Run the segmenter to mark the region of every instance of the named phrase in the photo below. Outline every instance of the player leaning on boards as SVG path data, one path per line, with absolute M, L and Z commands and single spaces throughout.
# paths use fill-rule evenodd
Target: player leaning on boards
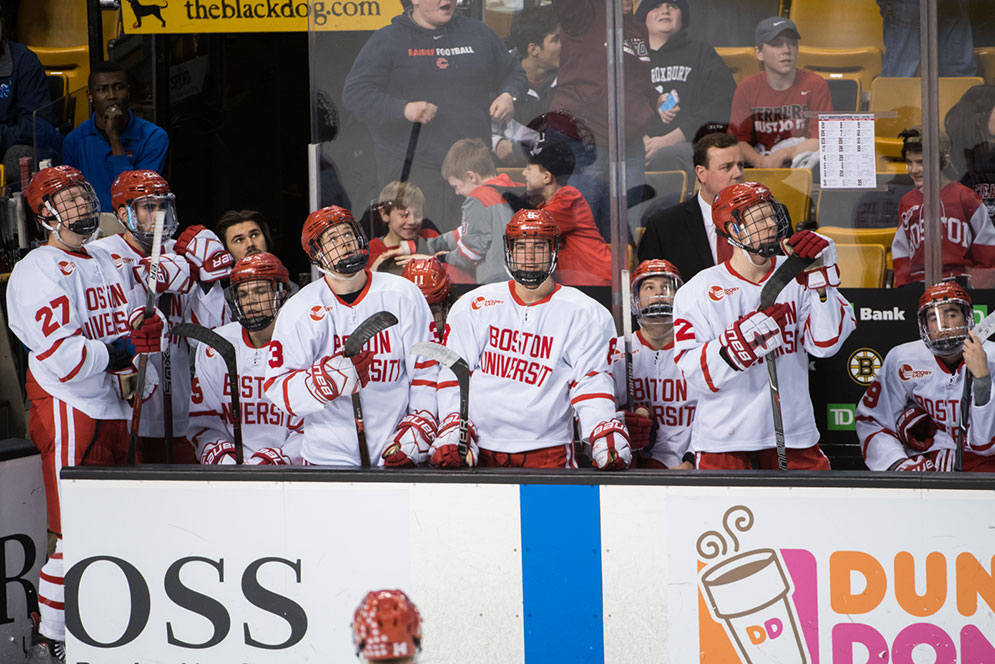
M 420 652 L 422 640 L 421 618 L 417 607 L 402 590 L 380 590 L 368 592 L 354 613 L 352 627 L 353 639 L 357 657 L 366 662 L 377 662 L 381 664 L 413 664 L 416 653 Z
M 974 323 L 970 295 L 955 282 L 942 282 L 926 289 L 919 302 L 917 317 L 921 340 L 900 344 L 889 351 L 880 370 L 868 387 L 857 408 L 856 427 L 866 465 L 871 470 L 925 471 L 954 471 L 965 375 L 968 369 L 972 375 L 970 407 L 962 466 L 963 471 L 995 471 L 995 421 L 995 408 L 991 399 L 993 343 L 980 339 L 972 330 Z
M 289 296 L 289 272 L 275 255 L 261 252 L 248 255 L 234 265 L 225 297 L 235 322 L 216 328 L 215 332 L 230 342 L 235 350 L 240 387 L 240 402 L 243 414 L 241 423 L 245 462 L 250 465 L 299 465 L 303 421 L 284 412 L 266 398 L 262 389 L 277 313 Z M 233 425 L 227 387 L 229 379 L 223 356 L 205 344 L 199 344 L 195 359 L 196 368 L 191 393 L 189 437 L 202 464 L 236 464 Z
M 614 392 L 608 363 L 615 332 L 608 310 L 576 289 L 557 284 L 550 278 L 556 266 L 559 230 L 551 216 L 543 210 L 518 210 L 506 227 L 504 238 L 507 269 L 514 280 L 481 286 L 460 298 L 450 311 L 444 336 L 446 346 L 462 357 L 473 372 L 470 381 L 470 453 L 467 465 L 555 468 L 577 468 L 573 445 L 574 415 L 578 417 L 582 440 L 593 447 L 594 464 L 602 470 L 626 469 L 632 457 L 625 425 L 615 418 Z M 443 420 L 431 452 L 431 464 L 459 468 L 459 397 L 457 383 L 451 370 L 443 368 L 439 376 L 439 413 Z
M 687 383 L 679 367 L 674 363 L 673 312 L 674 297 L 683 283 L 679 271 L 671 262 L 659 258 L 641 262 L 631 276 L 631 310 L 640 326 L 632 338 L 632 395 L 635 411 L 623 411 L 633 453 L 633 464 L 643 468 L 667 469 L 693 469 L 693 454 L 685 461 L 696 404 L 695 395 L 689 395 Z M 612 366 L 617 404 L 625 407 L 628 388 L 625 364 L 624 340 L 620 337 L 616 343 Z
M 29 435 L 41 453 L 50 532 L 57 537 L 55 551 L 42 569 L 38 592 L 41 617 L 40 634 L 32 648 L 30 662 L 65 662 L 65 624 L 59 471 L 64 467 L 87 464 L 120 465 L 126 462 L 128 446 L 127 422 L 132 410 L 122 391 L 122 374 L 133 373 L 132 358 L 118 341 L 129 336 L 137 351 L 158 352 L 163 326 L 158 318 L 142 322 L 134 331 L 128 323 L 130 308 L 112 258 L 104 252 L 83 247 L 98 227 L 99 204 L 95 192 L 79 171 L 67 166 L 43 169 L 34 176 L 25 194 L 36 220 L 49 232 L 47 241 L 15 265 L 6 292 L 11 329 L 30 352 L 25 389 L 30 402 Z M 154 387 L 154 377 L 146 386 Z
M 400 276 L 367 270 L 368 242 L 349 211 L 335 205 L 310 213 L 302 230 L 302 248 L 325 277 L 306 286 L 285 304 L 275 324 L 264 386 L 267 398 L 292 416 L 305 416 L 302 455 L 306 464 L 360 466 L 360 440 L 350 396 L 361 391 L 365 404 L 365 431 L 373 464 L 410 465 L 424 461 L 436 429 L 436 377 L 439 370 L 434 362 L 418 361 L 409 351 L 414 343 L 433 340 L 431 311 L 417 286 Z M 359 355 L 347 358 L 342 350 L 347 338 L 367 317 L 385 311 L 393 313 L 400 322 L 376 335 Z M 392 455 L 381 459 L 389 445 Z
M 808 354 L 823 358 L 835 354 L 856 325 L 852 307 L 835 288 L 840 283 L 833 241 L 810 231 L 800 231 L 785 241 L 791 223 L 784 208 L 762 184 L 747 182 L 722 189 L 712 206 L 712 217 L 718 233 L 727 237 L 734 250 L 730 260 L 702 271 L 677 292 L 674 307 L 676 360 L 699 399 L 690 443 L 699 469 L 777 469 L 768 372 L 762 364 L 774 357 L 781 386 L 783 427 L 789 469 L 829 469 L 829 462 L 821 451 L 808 386 Z M 804 273 L 783 288 L 773 306 L 758 312 L 761 288 L 785 259 L 778 255 L 783 245 L 802 258 L 820 257 L 822 267 Z

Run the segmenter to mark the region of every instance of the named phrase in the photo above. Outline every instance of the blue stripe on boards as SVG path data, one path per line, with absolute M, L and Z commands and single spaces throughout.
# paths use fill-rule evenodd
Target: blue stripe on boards
M 520 488 L 525 659 L 527 664 L 604 663 L 604 655 L 599 486 L 523 485 Z

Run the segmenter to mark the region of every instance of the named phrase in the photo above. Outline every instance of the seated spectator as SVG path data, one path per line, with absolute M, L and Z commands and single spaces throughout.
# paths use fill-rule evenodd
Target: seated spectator
M 979 85 L 969 89 L 960 100 L 948 112 L 945 119 L 945 128 L 952 140 L 951 161 L 960 176 L 960 182 L 973 190 L 985 202 L 990 218 L 995 219 L 995 85 Z
M 539 199 L 536 207 L 550 213 L 559 228 L 559 245 L 556 261 L 555 281 L 565 285 L 611 286 L 611 251 L 598 231 L 590 208 L 580 191 L 567 183 L 574 170 L 573 152 L 564 140 L 540 140 L 527 153 L 529 163 L 523 171 L 528 195 Z
M 268 222 L 262 213 L 254 210 L 244 209 L 239 211 L 229 210 L 222 214 L 215 226 L 215 232 L 236 262 L 249 255 L 271 251 L 273 244 Z
M 647 128 L 645 139 L 647 171 L 682 170 L 692 174 L 692 141 L 700 128 L 710 122 L 723 122 L 729 117 L 736 84 L 726 64 L 711 45 L 689 39 L 687 29 L 692 19 L 687 1 L 642 0 L 637 11 L 637 19 L 648 27 L 652 83 L 660 94 L 673 94 L 676 105 L 663 113 L 666 119 L 654 117 Z
M 772 17 L 760 21 L 755 32 L 755 53 L 764 70 L 741 80 L 733 96 L 729 133 L 738 138 L 746 162 L 749 166 L 764 168 L 799 167 L 810 168 L 818 164 L 818 123 L 806 116 L 805 112 L 832 111 L 831 95 L 825 80 L 816 74 L 797 68 L 799 34 L 793 21 L 779 17 Z
M 557 72 L 560 61 L 560 29 L 554 11 L 550 5 L 527 8 L 515 15 L 511 25 L 509 39 L 513 48 L 512 52 L 519 60 L 528 80 L 529 88 L 525 94 L 516 99 L 514 118 L 506 122 L 492 121 L 492 148 L 500 163 L 514 165 L 522 164 L 520 153 L 513 147 L 526 140 L 537 140 L 537 135 L 526 127 L 532 119 L 549 111 L 551 99 L 557 84 Z
M 995 229 L 981 200 L 973 191 L 949 178 L 950 152 L 950 139 L 942 130 L 939 135 L 942 241 L 942 278 L 949 278 L 967 274 L 973 287 L 990 287 L 992 276 L 991 268 L 995 268 Z M 925 280 L 924 255 L 923 185 L 924 173 L 921 127 L 914 127 L 899 134 L 903 141 L 902 155 L 916 188 L 904 196 L 900 202 L 898 226 L 892 245 L 895 287 Z
M 725 261 L 732 256 L 732 249 L 725 237 L 717 234 L 712 220 L 711 205 L 718 193 L 729 186 L 743 181 L 743 159 L 738 140 L 729 134 L 713 132 L 700 138 L 694 145 L 693 159 L 699 190 L 696 196 L 670 208 L 651 213 L 637 250 L 639 260 L 664 259 L 672 263 L 689 279 L 702 270 Z
M 136 170 L 149 170 L 159 173 L 163 172 L 168 148 L 168 138 L 165 131 L 152 123 L 138 117 L 130 109 L 130 92 L 127 77 L 120 65 L 112 62 L 101 62 L 93 65 L 88 78 L 89 99 L 94 111 L 91 118 L 69 133 L 63 145 L 63 161 L 81 171 L 97 192 L 102 210 L 113 211 L 110 190 L 114 181 L 121 172 Z
M 386 185 L 380 193 L 377 210 L 382 221 L 387 227 L 386 235 L 372 239 L 369 244 L 370 255 L 369 259 L 372 270 L 401 275 L 406 259 L 399 263 L 397 259 L 400 255 L 411 254 L 431 255 L 432 251 L 428 247 L 424 240 L 439 235 L 437 231 L 422 227 L 424 202 L 423 192 L 417 185 L 407 182 L 394 181 Z
M 15 184 L 19 189 L 20 177 L 19 159 L 23 157 L 34 157 L 34 133 L 33 112 L 49 104 L 51 100 L 48 89 L 45 72 L 38 58 L 27 46 L 3 38 L 0 42 L 0 152 L 8 183 Z M 3 23 L 0 19 L 0 35 L 3 31 Z

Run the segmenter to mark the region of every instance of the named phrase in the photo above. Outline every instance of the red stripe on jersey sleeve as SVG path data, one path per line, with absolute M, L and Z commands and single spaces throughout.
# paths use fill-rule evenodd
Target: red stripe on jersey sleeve
M 286 412 L 292 416 L 296 416 L 296 413 L 293 412 L 290 406 L 289 397 L 289 378 L 283 382 L 283 396 L 285 407 Z
M 424 369 L 429 368 L 436 365 L 438 363 L 434 360 L 429 360 L 431 361 L 416 362 L 414 366 L 415 369 Z
M 42 571 L 40 574 L 41 579 L 50 583 L 58 585 L 64 585 L 64 578 L 50 575 Z
M 87 354 L 87 350 L 85 346 L 84 346 L 80 361 L 64 378 L 60 378 L 60 382 L 64 383 L 71 380 L 80 372 L 83 367 L 85 363 Z
M 614 401 L 613 395 L 602 393 L 593 393 L 591 394 L 581 395 L 571 400 L 571 404 L 575 404 L 582 401 L 593 399 L 602 398 Z
M 411 381 L 410 386 L 418 386 L 437 387 L 437 383 L 431 381 L 425 380 L 416 379 Z
M 52 600 L 46 598 L 40 594 L 38 594 L 38 601 L 57 610 L 64 610 L 65 606 L 63 602 L 59 602 Z
M 59 347 L 68 339 L 74 336 L 83 334 L 81 329 L 78 329 L 70 335 L 66 337 L 61 338 L 54 343 L 50 348 L 43 352 L 36 355 L 36 360 L 43 361 L 49 357 L 58 350 Z
M 709 371 L 707 363 L 706 352 L 707 344 L 702 346 L 700 356 L 700 363 L 706 383 L 710 390 L 714 393 L 720 391 L 714 384 Z
M 872 439 L 879 434 L 885 433 L 890 435 L 896 438 L 898 438 L 897 434 L 890 430 L 883 427 L 867 437 L 862 443 L 862 454 L 866 461 L 867 449 Z
M 221 416 L 220 412 L 209 410 L 207 411 L 190 411 L 189 414 L 190 417 L 199 416 Z
M 840 307 L 840 321 L 837 333 L 837 335 L 828 341 L 819 341 L 812 338 L 816 346 L 821 347 L 830 347 L 838 342 L 842 334 L 843 323 L 846 317 L 846 313 L 845 306 L 841 304 Z M 806 320 L 806 327 L 810 329 L 810 320 Z
M 454 387 L 458 387 L 459 385 L 458 381 L 444 381 L 436 384 L 437 390 Z

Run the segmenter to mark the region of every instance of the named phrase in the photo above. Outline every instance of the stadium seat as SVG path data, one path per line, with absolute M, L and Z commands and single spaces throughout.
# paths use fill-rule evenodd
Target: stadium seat
M 809 219 L 810 214 L 812 187 L 812 173 L 809 169 L 776 168 L 772 169 L 764 168 L 747 168 L 744 172 L 744 180 L 758 182 L 767 186 L 778 200 L 787 207 L 793 227 L 797 227 L 799 223 Z
M 883 288 L 886 271 L 885 247 L 875 244 L 837 244 L 837 255 L 842 288 Z
M 974 49 L 974 56 L 976 64 L 978 68 L 978 75 L 982 77 L 986 84 L 991 84 L 995 83 L 995 46 L 986 46 L 982 47 L 978 47 Z
M 897 228 L 865 229 L 845 228 L 826 226 L 819 226 L 817 232 L 831 238 L 838 244 L 853 244 L 877 246 L 883 247 L 885 252 L 885 263 L 888 270 L 892 270 L 892 262 L 891 247 Z
M 745 78 L 760 71 L 760 66 L 755 53 L 755 49 L 751 46 L 746 47 L 720 47 L 716 48 L 717 53 L 722 57 L 733 76 L 737 85 Z

